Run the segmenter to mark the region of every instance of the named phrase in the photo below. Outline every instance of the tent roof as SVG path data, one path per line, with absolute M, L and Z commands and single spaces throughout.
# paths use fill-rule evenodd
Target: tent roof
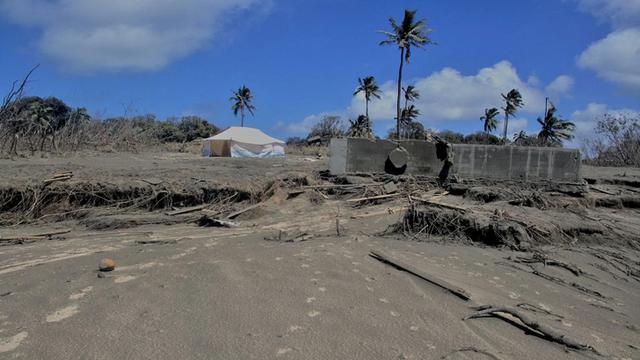
M 286 143 L 284 141 L 271 137 L 258 129 L 246 127 L 231 127 L 214 136 L 210 137 L 204 140 L 233 140 L 238 142 L 258 145 L 275 144 L 273 143 L 284 144 Z

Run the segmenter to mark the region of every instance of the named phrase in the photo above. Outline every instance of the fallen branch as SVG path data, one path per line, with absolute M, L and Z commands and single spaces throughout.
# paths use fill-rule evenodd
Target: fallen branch
M 212 206 L 209 204 L 205 204 L 203 205 L 195 206 L 193 207 L 180 209 L 166 213 L 166 215 L 170 216 L 174 216 L 189 213 L 198 211 L 206 209 L 206 208 Z
M 603 299 L 607 299 L 608 297 L 597 291 L 588 288 L 582 285 L 572 282 L 568 283 L 564 280 L 560 278 L 556 277 L 540 272 L 535 269 L 532 269 L 532 274 L 543 278 L 550 281 L 566 287 L 570 287 L 575 289 L 586 294 L 597 297 Z
M 65 230 L 60 230 L 42 233 L 36 234 L 17 236 L 4 237 L 0 236 L 0 241 L 11 240 L 27 240 L 36 239 L 36 240 L 44 238 L 49 238 L 55 235 L 60 235 L 65 234 L 71 232 L 71 229 L 67 229 Z
M 534 256 L 531 258 L 517 257 L 511 260 L 518 263 L 532 264 L 533 263 L 541 263 L 547 266 L 554 266 L 563 268 L 569 271 L 575 275 L 575 276 L 579 276 L 586 273 L 575 265 L 558 261 L 559 260 L 550 259 L 540 256 Z
M 559 315 L 542 308 L 538 306 L 526 303 L 522 303 L 515 305 L 519 308 L 520 308 L 534 312 L 544 313 L 544 314 L 556 317 L 560 319 L 564 319 L 563 315 Z
M 590 351 L 599 354 L 592 346 L 584 344 L 572 339 L 553 328 L 540 323 L 536 320 L 532 319 L 515 309 L 506 307 L 497 307 L 492 305 L 490 306 L 483 306 L 476 312 L 464 318 L 463 320 L 473 319 L 475 318 L 491 316 L 510 322 L 510 320 L 499 313 L 510 315 L 518 319 L 527 327 L 532 330 L 542 338 L 565 346 L 575 350 Z
M 602 193 L 609 195 L 617 195 L 619 194 L 610 191 L 593 186 L 591 186 L 591 189 L 595 190 Z
M 397 260 L 391 258 L 378 251 L 371 251 L 369 255 L 373 258 L 379 261 L 389 265 L 397 269 L 411 274 L 417 277 L 441 288 L 466 301 L 471 300 L 471 296 L 468 292 L 449 283 L 443 280 L 436 278 L 424 273 L 408 264 L 404 264 Z
M 23 244 L 26 242 L 31 242 L 35 241 L 48 239 L 49 240 L 53 239 L 54 236 L 65 234 L 71 232 L 69 228 L 68 230 L 62 230 L 43 233 L 37 234 L 24 235 L 16 236 L 4 237 L 0 237 L 0 244 L 4 244 L 13 245 Z

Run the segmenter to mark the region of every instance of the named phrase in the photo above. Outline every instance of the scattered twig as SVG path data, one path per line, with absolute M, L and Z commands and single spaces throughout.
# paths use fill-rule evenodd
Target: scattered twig
M 371 251 L 369 255 L 373 258 L 379 261 L 389 265 L 397 269 L 411 274 L 417 277 L 441 288 L 466 301 L 471 300 L 471 296 L 468 292 L 445 281 L 429 275 L 407 264 L 404 264 L 397 260 L 393 259 L 378 251 Z
M 433 200 L 433 198 L 429 199 L 425 199 L 417 197 L 415 197 L 411 198 L 430 205 L 433 205 L 441 207 L 464 212 L 470 209 L 467 208 L 458 206 L 450 204 L 443 203 L 436 201 Z

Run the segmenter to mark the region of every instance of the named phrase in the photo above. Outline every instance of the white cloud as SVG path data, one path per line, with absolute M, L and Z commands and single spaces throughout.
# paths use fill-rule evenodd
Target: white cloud
M 325 112 L 308 116 L 299 122 L 290 122 L 278 121 L 273 128 L 274 131 L 280 132 L 288 135 L 292 135 L 305 136 L 311 131 L 312 127 L 318 123 L 323 117 L 328 116 L 339 116 L 343 122 L 343 126 L 347 114 L 343 111 L 337 111 L 335 112 Z
M 38 45 L 42 52 L 60 62 L 65 68 L 76 71 L 113 70 L 155 70 L 186 56 L 204 47 L 223 26 L 226 18 L 232 12 L 252 8 L 269 3 L 269 0 L 111 0 L 0 0 L 0 12 L 12 22 L 42 30 Z
M 601 21 L 609 22 L 614 30 L 604 38 L 592 43 L 578 58 L 578 66 L 594 71 L 600 78 L 631 89 L 640 89 L 640 0 L 575 0 L 581 10 L 588 12 Z
M 578 3 L 578 7 L 582 10 L 590 13 L 595 17 L 603 21 L 609 22 L 616 28 L 620 28 L 638 25 L 640 25 L 640 0 L 573 0 Z
M 421 121 L 429 126 L 439 122 L 478 119 L 482 114 L 484 109 L 490 107 L 501 107 L 503 102 L 500 94 L 505 93 L 514 88 L 521 92 L 525 105 L 521 111 L 525 113 L 540 113 L 544 111 L 544 93 L 536 86 L 532 85 L 530 79 L 523 81 L 519 76 L 515 68 L 507 61 L 502 61 L 490 67 L 480 69 L 476 75 L 464 75 L 455 69 L 447 67 L 424 78 L 417 79 L 414 84 L 420 95 L 420 99 L 415 104 L 422 112 Z M 370 117 L 374 120 L 393 120 L 396 114 L 396 103 L 397 89 L 394 81 L 388 81 L 381 86 L 383 93 L 382 99 L 376 99 L 370 103 Z M 352 116 L 364 113 L 365 102 L 363 96 L 353 97 L 348 113 Z
M 545 88 L 545 92 L 551 95 L 558 96 L 568 95 L 572 90 L 575 83 L 574 79 L 567 75 L 560 75 L 547 86 Z
M 545 98 L 540 82 L 534 75 L 523 80 L 509 61 L 502 61 L 492 66 L 480 69 L 476 74 L 466 75 L 455 69 L 447 67 L 422 78 L 414 79 L 414 85 L 420 93 L 420 98 L 415 104 L 422 114 L 419 119 L 427 128 L 451 128 L 451 122 L 473 121 L 479 123 L 479 119 L 485 108 L 495 107 L 499 108 L 504 105 L 500 94 L 515 88 L 521 92 L 525 105 L 518 114 L 539 116 L 544 112 Z M 388 81 L 380 85 L 382 94 L 380 99 L 374 99 L 369 105 L 369 114 L 373 121 L 378 123 L 376 129 L 384 128 L 379 122 L 392 122 L 396 115 L 397 84 L 393 81 Z M 365 104 L 364 95 L 360 94 L 352 98 L 350 106 L 344 110 L 310 116 L 297 123 L 281 123 L 276 130 L 297 134 L 306 134 L 309 128 L 324 115 L 329 114 L 341 115 L 343 119 L 354 118 L 365 112 Z M 561 75 L 548 86 L 558 91 L 570 91 L 573 80 L 568 75 Z M 518 117 L 509 121 L 509 131 L 511 135 L 527 128 L 528 122 L 523 116 Z
M 640 89 L 640 27 L 611 32 L 607 37 L 592 44 L 579 56 L 578 63 L 580 67 L 592 70 L 600 77 L 606 80 L 623 85 L 628 87 Z

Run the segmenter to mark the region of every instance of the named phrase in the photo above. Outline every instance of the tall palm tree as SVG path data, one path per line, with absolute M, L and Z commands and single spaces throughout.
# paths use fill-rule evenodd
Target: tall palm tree
M 497 120 L 496 118 L 498 114 L 499 116 L 499 110 L 496 108 L 486 108 L 484 116 L 481 116 L 480 119 L 484 124 L 483 128 L 484 130 L 487 135 L 497 129 Z
M 396 136 L 399 137 L 401 116 L 401 105 L 400 107 L 401 97 L 403 67 L 405 62 L 410 63 L 411 47 L 423 48 L 424 46 L 435 43 L 430 39 L 429 35 L 433 30 L 427 27 L 426 20 L 421 20 L 415 21 L 416 11 L 405 10 L 404 17 L 400 26 L 393 17 L 389 19 L 390 24 L 393 32 L 379 31 L 388 37 L 379 44 L 381 45 L 388 45 L 393 44 L 397 45 L 400 50 L 400 62 L 398 74 L 397 95 L 397 117 Z
M 575 129 L 575 124 L 569 121 L 561 119 L 555 116 L 557 109 L 552 105 L 546 112 L 544 120 L 538 118 L 537 120 L 542 128 L 538 135 L 538 137 L 543 145 L 550 145 L 561 144 L 563 140 L 568 140 L 574 138 L 572 133 Z
M 358 79 L 359 85 L 353 95 L 354 96 L 362 92 L 365 96 L 365 101 L 366 107 L 365 111 L 365 115 L 369 120 L 369 103 L 373 97 L 380 99 L 381 92 L 379 86 L 377 85 L 375 77 L 369 76 L 363 79 L 361 78 Z
M 233 112 L 236 117 L 239 111 L 241 115 L 241 126 L 244 127 L 245 109 L 252 115 L 254 115 L 255 106 L 251 103 L 253 99 L 253 95 L 250 89 L 243 85 L 243 86 L 233 93 L 233 96 L 229 100 L 233 103 L 232 108 Z
M 505 144 L 507 139 L 508 123 L 509 117 L 513 116 L 517 113 L 518 109 L 524 106 L 524 102 L 520 93 L 517 89 L 513 89 L 506 94 L 508 95 L 500 94 L 505 102 L 505 107 L 502 108 L 505 114 L 505 121 L 503 135 L 503 141 Z
M 420 96 L 420 95 L 413 85 L 410 85 L 405 88 L 402 89 L 404 93 L 405 102 L 404 109 L 408 109 L 407 108 L 409 102 L 413 102 L 421 97 Z

